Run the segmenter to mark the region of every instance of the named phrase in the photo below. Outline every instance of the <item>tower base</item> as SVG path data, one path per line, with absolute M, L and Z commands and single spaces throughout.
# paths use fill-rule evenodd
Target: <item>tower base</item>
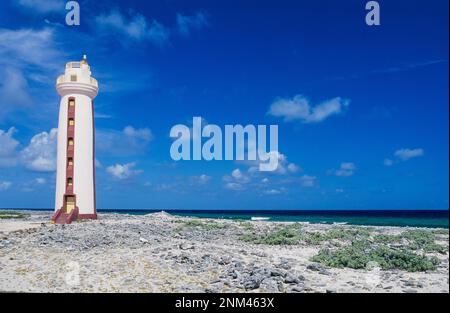
M 79 210 L 76 206 L 70 213 L 66 213 L 62 208 L 55 212 L 53 216 L 52 217 L 51 222 L 55 224 L 70 224 L 74 221 L 78 219 L 78 215 Z
M 97 214 L 78 214 L 78 219 L 97 219 Z

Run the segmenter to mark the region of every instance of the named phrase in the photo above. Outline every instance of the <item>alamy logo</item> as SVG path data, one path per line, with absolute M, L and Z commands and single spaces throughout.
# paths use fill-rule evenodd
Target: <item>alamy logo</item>
M 80 24 L 80 6 L 78 2 L 76 1 L 68 1 L 65 8 L 69 11 L 66 15 L 66 24 L 69 26 L 75 26 L 73 25 L 79 26 Z
M 369 11 L 366 15 L 365 21 L 368 26 L 380 26 L 380 4 L 376 1 L 370 1 L 366 3 L 365 9 Z M 66 24 L 69 26 L 75 26 L 73 25 L 80 26 L 80 4 L 76 1 L 68 1 L 66 4 L 65 9 L 69 11 L 66 15 Z
M 379 26 L 380 24 L 380 6 L 378 2 L 376 1 L 368 1 L 365 6 L 366 10 L 371 10 L 367 13 L 365 21 L 368 26 Z
M 220 160 L 255 161 L 259 162 L 259 171 L 275 171 L 278 166 L 278 125 L 269 125 L 269 138 L 267 138 L 267 125 L 225 125 L 225 136 L 219 126 L 212 124 L 208 124 L 202 127 L 202 117 L 194 117 L 192 129 L 182 124 L 174 125 L 170 132 L 170 137 L 175 139 L 170 149 L 171 158 L 176 161 L 183 160 Z M 206 142 L 202 143 L 203 138 L 207 139 Z M 269 146 L 267 146 L 267 139 L 269 139 Z M 225 137 L 225 142 L 223 145 L 223 137 Z M 223 156 L 223 146 L 225 151 Z

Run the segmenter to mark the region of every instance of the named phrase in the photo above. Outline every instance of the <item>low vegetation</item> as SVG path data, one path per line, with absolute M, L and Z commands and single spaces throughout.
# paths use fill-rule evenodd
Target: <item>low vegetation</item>
M 200 228 L 207 231 L 212 230 L 223 229 L 227 227 L 227 224 L 212 222 L 203 222 L 199 220 L 191 220 L 187 221 L 181 221 L 179 222 L 183 224 L 182 227 Z
M 352 228 L 336 228 L 326 232 L 303 232 L 300 224 L 293 224 L 278 228 L 268 233 L 257 233 L 253 232 L 242 236 L 239 238 L 244 241 L 256 244 L 281 245 L 294 245 L 303 242 L 310 244 L 317 245 L 330 240 L 339 240 L 346 241 L 369 237 L 372 230 L 368 228 L 362 228 L 358 227 Z M 248 225 L 248 230 L 252 230 L 254 229 Z
M 250 231 L 254 229 L 254 227 L 252 223 L 243 221 L 239 221 L 239 226 L 245 230 Z
M 25 218 L 29 215 L 24 213 L 19 212 L 9 211 L 0 211 L 0 219 L 20 219 Z
M 432 231 L 435 235 L 449 235 L 449 229 L 436 229 Z
M 331 241 L 335 240 L 342 241 L 353 241 L 359 239 L 366 239 L 370 237 L 373 231 L 371 228 L 356 227 L 352 228 L 334 228 L 328 231 L 323 233 L 315 232 L 305 233 L 303 237 L 304 241 L 309 244 L 318 245 L 326 241 Z
M 448 252 L 448 246 L 436 242 L 439 235 L 448 234 L 443 230 L 408 230 L 398 234 L 380 234 L 372 228 L 360 227 L 335 227 L 325 232 L 308 232 L 303 230 L 300 224 L 294 224 L 277 227 L 267 232 L 257 232 L 253 227 L 244 226 L 249 232 L 238 239 L 254 244 L 279 245 L 295 245 L 303 243 L 311 245 L 321 245 L 326 244 L 326 248 L 321 249 L 311 260 L 332 267 L 346 267 L 356 269 L 364 269 L 371 262 L 376 262 L 383 270 L 398 269 L 413 272 L 420 271 L 435 270 L 440 262 L 436 257 L 429 257 L 428 253 L 439 253 L 444 254 Z
M 301 226 L 298 224 L 295 224 L 286 226 L 282 227 L 279 227 L 276 229 L 267 233 L 259 234 L 253 233 L 244 235 L 239 238 L 242 240 L 251 243 L 256 244 L 279 245 L 294 245 L 298 243 L 302 239 L 301 232 Z
M 448 251 L 448 247 L 437 243 L 436 242 L 437 239 L 436 232 L 432 231 L 422 230 L 409 230 L 397 235 L 378 235 L 373 238 L 377 242 L 386 244 L 391 245 L 405 245 L 408 249 L 413 250 L 421 250 L 425 252 L 436 252 L 444 254 Z
M 356 269 L 364 269 L 371 262 L 376 262 L 383 270 L 396 269 L 405 270 L 411 272 L 435 270 L 439 262 L 436 257 L 430 258 L 405 249 L 397 249 L 391 248 L 385 245 L 373 245 L 368 241 L 356 241 L 349 245 L 332 251 L 328 249 L 322 249 L 317 255 L 312 258 L 312 261 L 321 263 L 328 266 L 341 268 L 346 267 Z

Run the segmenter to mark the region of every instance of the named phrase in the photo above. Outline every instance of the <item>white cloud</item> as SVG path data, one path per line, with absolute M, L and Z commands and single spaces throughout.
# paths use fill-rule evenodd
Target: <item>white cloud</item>
M 112 166 L 107 167 L 106 169 L 107 173 L 111 174 L 113 177 L 119 180 L 123 180 L 128 179 L 139 174 L 143 172 L 142 170 L 135 170 L 134 168 L 136 165 L 135 161 L 131 163 L 123 164 L 116 164 Z
M 282 193 L 282 191 L 278 189 L 271 189 L 263 191 L 264 194 L 271 195 L 278 195 Z
M 11 187 L 12 183 L 8 181 L 0 181 L 0 191 L 4 191 L 8 190 Z
M 261 172 L 258 170 L 258 166 L 254 166 L 255 162 L 251 163 L 252 164 L 246 172 L 239 169 L 235 169 L 228 175 L 223 176 L 224 188 L 237 191 L 248 190 L 253 189 L 257 192 L 264 195 L 286 194 L 290 190 L 285 186 L 294 185 L 300 185 L 303 187 L 314 187 L 317 182 L 317 177 L 308 175 L 298 176 L 294 174 L 303 171 L 299 166 L 293 163 L 289 163 L 286 156 L 278 152 L 279 166 L 277 171 L 269 173 Z M 265 175 L 271 175 L 270 179 Z
M 39 177 L 25 183 L 21 184 L 20 190 L 24 192 L 33 192 L 37 189 L 36 187 L 45 185 L 47 181 L 45 178 Z
M 377 69 L 370 72 L 372 73 L 379 74 L 388 73 L 386 74 L 400 72 L 412 70 L 417 68 L 424 67 L 437 64 L 444 63 L 448 62 L 448 60 L 442 59 L 437 59 L 435 60 L 431 60 L 414 63 L 407 64 L 403 64 L 398 66 L 388 67 L 390 68 Z
M 148 22 L 146 18 L 143 15 L 135 13 L 130 15 L 129 17 L 125 16 L 118 10 L 114 10 L 108 13 L 100 15 L 96 17 L 96 23 L 104 31 L 110 30 L 125 35 L 134 40 L 139 41 L 143 41 L 147 40 L 157 45 L 161 45 L 168 41 L 170 32 L 167 28 L 155 20 Z
M 276 170 L 268 173 L 273 174 L 285 175 L 289 173 L 296 173 L 302 170 L 299 166 L 294 163 L 289 162 L 287 156 L 279 152 L 275 151 L 272 151 L 266 154 L 273 160 L 278 159 L 278 165 Z M 256 174 L 261 173 L 259 170 L 259 163 L 261 162 L 265 163 L 268 161 L 262 162 L 264 161 L 250 161 L 245 163 L 251 164 L 251 165 L 248 171 L 252 174 Z
M 300 171 L 300 167 L 297 165 L 293 163 L 290 163 L 289 165 L 288 163 L 287 170 L 292 173 L 296 173 L 296 172 Z
M 36 135 L 31 139 L 29 145 L 21 151 L 21 159 L 27 169 L 34 171 L 41 172 L 51 172 L 56 170 L 56 156 L 57 134 L 57 129 L 50 129 L 50 132 L 43 132 Z
M 112 117 L 112 115 L 108 114 L 99 113 L 95 112 L 94 115 L 95 118 L 98 119 L 111 119 Z
M 131 126 L 127 126 L 122 131 L 98 129 L 96 132 L 96 147 L 98 152 L 106 154 L 110 156 L 130 156 L 144 153 L 149 144 L 153 139 L 153 135 L 150 129 L 146 128 L 137 129 Z
M 22 151 L 18 151 L 19 142 L 13 138 L 13 134 L 16 132 L 15 128 L 11 128 L 6 132 L 0 130 L 0 167 L 11 167 L 16 165 L 20 161 L 28 170 L 39 172 L 51 172 L 56 170 L 56 155 L 57 133 L 57 129 L 51 129 L 50 132 L 42 132 L 32 137 L 29 144 Z
M 246 183 L 250 181 L 250 178 L 246 175 L 241 172 L 240 169 L 236 169 L 231 172 L 231 176 L 226 176 L 225 175 L 224 180 L 229 181 L 231 180 L 236 181 L 242 183 Z
M 151 131 L 147 128 L 137 129 L 131 126 L 128 126 L 124 128 L 123 133 L 127 136 L 131 138 L 134 138 L 142 140 L 147 142 L 153 139 L 153 136 Z
M 226 189 L 235 190 L 241 190 L 245 189 L 245 185 L 249 183 L 251 180 L 249 176 L 245 174 L 239 169 L 236 169 L 232 171 L 230 175 L 226 175 L 222 178 L 225 183 L 225 187 Z
M 160 191 L 167 191 L 180 192 L 180 185 L 176 183 L 160 183 L 162 184 L 158 184 L 155 188 L 155 190 Z
M 383 163 L 384 163 L 385 166 L 390 166 L 394 165 L 394 161 L 392 159 L 386 158 Z
M 316 176 L 302 175 L 304 176 L 300 177 L 300 183 L 302 187 L 314 187 L 316 184 L 317 178 Z
M 95 157 L 94 164 L 96 168 L 102 168 L 103 166 L 101 162 L 96 158 Z
M 244 186 L 242 184 L 234 182 L 229 182 L 225 184 L 225 188 L 230 190 L 239 191 L 244 189 Z
M 204 174 L 196 175 L 183 177 L 183 176 L 170 177 L 166 177 L 166 181 L 156 184 L 152 184 L 151 182 L 147 182 L 143 185 L 149 187 L 153 187 L 157 191 L 170 191 L 182 194 L 190 193 L 208 189 L 213 178 L 211 176 Z
M 242 180 L 245 176 L 243 175 L 239 169 L 236 169 L 232 171 L 231 175 L 234 179 L 238 180 Z
M 156 44 L 161 45 L 165 43 L 169 40 L 170 31 L 163 25 L 154 20 L 148 32 L 147 39 Z
M 56 46 L 54 39 L 54 34 L 52 30 L 47 28 L 41 30 L 25 29 L 14 30 L 6 29 L 0 29 L 0 63 L 6 66 L 19 67 L 30 65 L 39 68 L 59 70 L 62 55 L 60 51 Z
M 203 174 L 199 176 L 195 176 L 193 177 L 194 181 L 202 185 L 203 185 L 209 182 L 212 178 L 212 177 L 205 174 Z
M 105 32 L 112 31 L 124 35 L 133 40 L 142 42 L 147 41 L 151 42 L 156 45 L 161 46 L 168 42 L 172 33 L 178 33 L 186 38 L 191 34 L 193 30 L 199 30 L 207 26 L 208 26 L 208 18 L 206 14 L 202 12 L 198 12 L 191 16 L 180 14 L 176 14 L 176 24 L 173 28 L 167 27 L 155 20 L 148 20 L 144 15 L 137 13 L 131 13 L 127 15 L 118 10 L 114 10 L 100 15 L 95 18 L 95 20 L 100 29 Z
M 189 36 L 191 32 L 191 30 L 199 30 L 207 26 L 208 26 L 208 19 L 205 13 L 201 12 L 197 12 L 195 15 L 191 16 L 186 16 L 181 14 L 177 14 L 176 19 L 177 26 L 178 32 L 184 36 Z
M 65 4 L 66 1 L 62 0 L 18 0 L 17 3 L 20 6 L 29 10 L 29 12 L 34 13 L 39 13 L 41 14 L 55 12 L 64 12 Z
M 4 131 L 0 129 L 0 167 L 14 167 L 17 163 L 17 149 L 20 143 L 12 137 L 16 131 L 15 127 L 11 127 L 8 131 Z
M 38 177 L 40 178 L 36 178 L 35 181 L 36 184 L 42 185 L 46 183 L 46 179 L 44 178 Z
M 384 161 L 384 165 L 387 166 L 392 166 L 396 164 L 396 163 L 403 162 L 407 161 L 413 158 L 422 157 L 424 154 L 424 149 L 420 148 L 411 149 L 404 148 L 400 149 L 399 149 L 394 152 L 394 159 L 386 158 Z
M 424 156 L 424 150 L 420 148 L 416 148 L 418 149 L 400 149 L 396 151 L 395 151 L 394 155 L 403 161 L 406 161 L 412 158 Z
M 342 113 L 350 104 L 350 100 L 344 99 L 337 97 L 323 102 L 315 106 L 311 105 L 308 99 L 301 95 L 296 95 L 295 97 L 286 99 L 279 99 L 271 104 L 268 114 L 273 116 L 282 118 L 286 121 L 291 121 L 298 120 L 304 123 L 310 123 L 321 122 L 330 116 Z
M 344 162 L 343 164 L 342 162 L 339 169 L 333 169 L 328 171 L 329 176 L 330 175 L 333 175 L 341 177 L 348 177 L 354 175 L 354 174 L 356 170 L 357 169 L 355 164 L 351 162 Z
M 1 73 L 4 81 L 0 83 L 0 119 L 5 116 L 11 111 L 24 108 L 32 104 L 32 99 L 29 93 L 29 89 L 27 81 L 20 70 L 8 67 Z
M 55 43 L 53 30 L 46 28 L 41 30 L 27 29 L 23 29 L 13 30 L 0 28 L 0 121 L 5 117 L 11 118 L 14 111 L 23 109 L 26 107 L 28 111 L 33 104 L 39 105 L 39 110 L 32 112 L 38 115 L 45 114 L 46 110 L 50 110 L 47 104 L 44 104 L 49 94 L 53 95 L 54 91 L 52 88 L 41 90 L 39 96 L 41 100 L 39 103 L 33 103 L 33 94 L 28 85 L 31 80 L 46 84 L 50 87 L 54 83 L 53 79 L 49 80 L 48 77 L 55 77 L 60 70 L 61 64 L 63 64 L 62 51 Z

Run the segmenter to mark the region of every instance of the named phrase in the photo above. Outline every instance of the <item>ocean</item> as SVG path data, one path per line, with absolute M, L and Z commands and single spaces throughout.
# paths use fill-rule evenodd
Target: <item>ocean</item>
M 264 211 L 260 210 L 238 211 L 229 211 L 209 210 L 205 211 L 197 210 L 188 211 L 184 210 L 167 210 L 168 213 L 181 216 L 192 216 L 202 218 L 240 219 L 244 220 L 259 219 L 269 221 L 309 222 L 312 223 L 343 223 L 353 225 L 388 226 L 405 226 L 418 227 L 441 228 L 449 228 L 449 211 L 393 211 L 336 211 L 332 210 L 322 211 L 309 211 L 305 210 L 287 211 Z M 135 210 L 133 214 L 144 214 L 139 210 Z
M 319 211 L 303 210 L 275 211 L 277 210 L 248 210 L 244 211 L 230 210 L 164 210 L 172 215 L 185 216 L 189 216 L 203 218 L 237 219 L 246 220 L 256 219 L 268 221 L 311 222 L 309 223 L 340 223 L 354 225 L 385 226 L 406 226 L 417 227 L 440 228 L 449 228 L 449 210 L 367 210 L 363 211 L 347 210 L 323 210 Z M 97 212 L 102 213 L 118 213 L 142 215 L 161 211 L 162 210 L 139 209 L 104 209 Z

